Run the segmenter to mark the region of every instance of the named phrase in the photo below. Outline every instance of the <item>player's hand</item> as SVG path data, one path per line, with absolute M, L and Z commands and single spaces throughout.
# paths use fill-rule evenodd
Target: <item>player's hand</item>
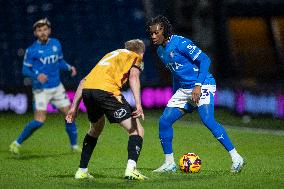
M 77 75 L 77 71 L 75 67 L 73 66 L 71 66 L 71 76 L 73 77 Z
M 144 115 L 143 110 L 141 105 L 137 106 L 136 105 L 136 109 L 133 113 L 132 111 L 132 117 L 135 118 L 142 118 L 140 119 L 144 120 Z
M 42 84 L 44 84 L 47 80 L 48 78 L 46 77 L 48 76 L 42 73 L 38 75 L 37 80 Z
M 192 101 L 196 104 L 198 104 L 201 96 L 201 86 L 195 86 L 192 92 Z
M 74 122 L 74 121 L 77 116 L 77 110 L 76 109 L 71 107 L 66 116 L 65 119 L 67 122 L 67 123 L 71 123 Z

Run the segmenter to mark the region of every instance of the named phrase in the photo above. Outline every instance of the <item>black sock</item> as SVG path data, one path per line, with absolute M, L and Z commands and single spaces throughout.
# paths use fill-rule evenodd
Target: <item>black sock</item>
M 128 146 L 128 159 L 134 160 L 136 163 L 138 159 L 140 154 L 141 148 L 142 150 L 143 138 L 141 136 L 137 135 L 131 135 L 130 137 L 129 135 Z
M 98 138 L 91 137 L 90 135 L 86 134 L 86 135 L 83 142 L 83 148 L 82 150 L 80 163 L 79 167 L 82 168 L 87 168 L 88 164 L 94 149 L 97 143 Z

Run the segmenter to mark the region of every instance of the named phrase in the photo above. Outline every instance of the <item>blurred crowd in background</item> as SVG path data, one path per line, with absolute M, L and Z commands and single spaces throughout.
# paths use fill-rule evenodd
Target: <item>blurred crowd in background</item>
M 276 117 L 284 118 L 284 1 L 278 0 L 173 0 L 74 0 L 67 1 L 60 0 L 0 0 L 0 97 L 2 101 L 0 105 L 0 110 L 9 110 L 8 104 L 14 100 L 6 101 L 2 99 L 15 97 L 18 92 L 24 93 L 31 97 L 30 80 L 23 77 L 21 70 L 25 50 L 35 39 L 33 35 L 32 25 L 36 20 L 46 17 L 52 22 L 52 36 L 58 38 L 62 44 L 65 60 L 78 69 L 78 75 L 72 79 L 67 73 L 62 73 L 62 81 L 68 90 L 74 90 L 80 81 L 106 52 L 123 47 L 124 41 L 134 38 L 142 38 L 146 44 L 146 52 L 144 60 L 145 68 L 141 78 L 142 86 L 146 91 L 144 102 L 150 103 L 148 97 L 156 95 L 158 100 L 161 93 L 155 91 L 167 90 L 171 83 L 170 73 L 160 64 L 158 59 L 145 31 L 145 25 L 148 19 L 159 14 L 167 16 L 174 26 L 176 34 L 180 34 L 191 39 L 212 58 L 211 71 L 216 78 L 219 89 L 219 99 L 217 90 L 216 104 L 235 110 L 240 113 L 249 112 L 253 113 L 270 114 Z M 161 102 L 153 102 L 150 108 L 162 106 Z M 260 105 L 257 108 L 253 107 L 256 103 Z M 152 90 L 151 95 L 148 90 Z

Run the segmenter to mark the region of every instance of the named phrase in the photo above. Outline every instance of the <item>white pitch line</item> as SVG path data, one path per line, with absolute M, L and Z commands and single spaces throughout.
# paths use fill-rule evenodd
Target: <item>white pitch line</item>
M 284 136 L 284 130 L 275 130 L 271 129 L 255 128 L 246 127 L 244 126 L 245 127 L 239 126 L 225 125 L 224 124 L 225 128 L 237 130 L 247 132 L 259 133 L 264 134 L 270 134 L 280 136 Z M 197 124 L 201 124 L 202 126 L 202 123 L 200 122 L 191 122 L 189 126 L 194 126 L 195 124 L 195 123 Z M 187 121 L 181 120 L 180 122 L 184 123 L 182 124 L 187 124 Z
M 225 125 L 225 127 L 230 129 L 234 129 L 247 132 L 259 133 L 264 134 L 269 134 L 281 136 L 284 136 L 284 130 L 277 130 L 269 129 L 255 128 L 243 127 L 239 126 L 235 126 Z

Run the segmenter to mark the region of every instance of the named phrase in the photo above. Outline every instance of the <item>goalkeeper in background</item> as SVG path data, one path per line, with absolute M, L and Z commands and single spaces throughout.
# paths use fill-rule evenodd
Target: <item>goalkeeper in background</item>
M 172 172 L 176 171 L 176 165 L 174 159 L 172 146 L 173 132 L 173 124 L 186 113 L 190 113 L 197 110 L 203 123 L 230 154 L 232 161 L 231 172 L 235 173 L 240 171 L 244 164 L 244 159 L 239 155 L 222 125 L 215 120 L 214 115 L 214 96 L 216 89 L 216 85 L 214 77 L 208 72 L 211 61 L 207 55 L 194 45 L 192 41 L 184 37 L 172 34 L 172 26 L 166 17 L 162 16 L 157 16 L 149 21 L 147 25 L 147 29 L 151 40 L 153 44 L 158 46 L 157 53 L 162 63 L 172 72 L 174 94 L 169 101 L 159 121 L 159 137 L 165 156 L 165 163 L 153 172 Z
M 69 71 L 72 77 L 76 75 L 76 68 L 68 64 L 63 58 L 63 54 L 60 42 L 54 38 L 49 38 L 51 31 L 51 24 L 47 18 L 41 19 L 34 23 L 33 28 L 34 34 L 37 39 L 26 51 L 23 63 L 23 74 L 31 78 L 33 82 L 34 114 L 34 120 L 28 123 L 15 141 L 9 146 L 12 153 L 19 154 L 21 144 L 31 136 L 33 132 L 42 127 L 46 119 L 46 114 L 47 106 L 49 102 L 58 108 L 62 113 L 66 115 L 70 106 L 70 102 L 65 92 L 65 90 L 60 80 L 60 70 Z M 71 149 L 75 152 L 80 152 L 81 150 L 77 144 L 77 130 L 75 122 L 65 124 L 66 131 L 69 137 L 71 145 Z

